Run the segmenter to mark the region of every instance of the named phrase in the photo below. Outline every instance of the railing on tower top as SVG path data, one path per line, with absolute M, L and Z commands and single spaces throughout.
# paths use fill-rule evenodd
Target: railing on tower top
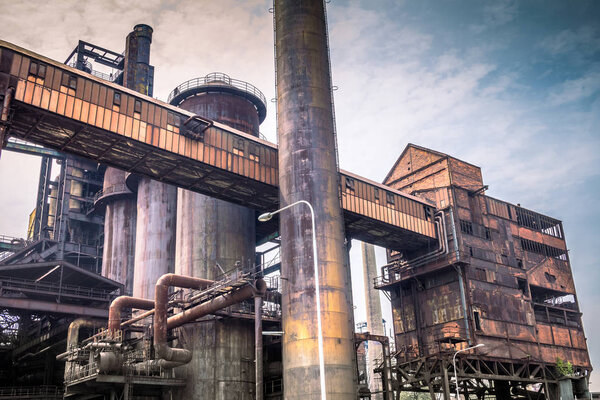
M 204 86 L 208 86 L 212 84 L 217 85 L 223 85 L 231 86 L 253 95 L 260 99 L 266 106 L 266 99 L 263 93 L 257 88 L 251 84 L 240 80 L 234 79 L 223 73 L 216 72 L 205 75 L 205 76 L 192 79 L 185 82 L 176 87 L 170 94 L 167 101 L 169 103 L 178 95 L 188 90 Z

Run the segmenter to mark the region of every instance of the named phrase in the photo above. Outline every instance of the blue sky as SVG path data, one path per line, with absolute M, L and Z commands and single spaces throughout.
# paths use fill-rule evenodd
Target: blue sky
M 482 167 L 485 182 L 490 187 L 488 194 L 563 220 L 593 363 L 600 359 L 600 339 L 596 334 L 600 329 L 600 308 L 598 240 L 600 176 L 600 7 L 599 1 L 430 1 L 352 1 L 332 0 L 328 5 L 333 77 L 341 168 L 381 181 L 408 142 L 433 148 Z M 135 23 L 147 23 L 155 28 L 151 62 L 155 65 L 155 96 L 164 99 L 179 82 L 217 70 L 257 85 L 270 100 L 274 95 L 272 14 L 270 1 L 254 0 L 191 1 L 132 0 L 127 2 L 66 0 L 41 3 L 0 0 L 0 34 L 1 38 L 62 61 L 80 38 L 121 52 L 125 37 Z M 0 188 L 16 187 L 20 190 L 0 190 L 0 234 L 23 235 L 27 214 L 33 208 L 39 161 L 5 152 L 0 161 Z M 357 321 L 364 319 L 359 247 L 356 243 L 352 255 Z M 269 104 L 268 116 L 260 130 L 275 142 L 274 104 Z M 378 253 L 379 263 L 385 262 L 381 249 Z M 600 380 L 592 385 L 600 391 Z

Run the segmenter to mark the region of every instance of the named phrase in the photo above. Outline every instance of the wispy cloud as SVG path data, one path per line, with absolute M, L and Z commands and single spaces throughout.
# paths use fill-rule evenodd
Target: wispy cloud
M 589 26 L 582 26 L 575 30 L 571 29 L 565 29 L 555 34 L 545 38 L 540 43 L 540 47 L 552 55 L 558 55 L 582 53 L 585 55 L 592 55 L 600 51 L 600 31 L 597 27 Z
M 576 79 L 571 79 L 560 83 L 550 90 L 549 99 L 549 103 L 554 106 L 561 105 L 587 99 L 591 96 L 600 93 L 600 63 L 598 63 L 582 76 Z

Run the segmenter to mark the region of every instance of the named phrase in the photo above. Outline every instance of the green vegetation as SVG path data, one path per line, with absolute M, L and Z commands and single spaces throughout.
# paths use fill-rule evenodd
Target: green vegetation
M 572 363 L 568 361 L 563 360 L 559 357 L 557 357 L 556 366 L 556 368 L 559 374 L 563 376 L 572 375 L 574 372 Z

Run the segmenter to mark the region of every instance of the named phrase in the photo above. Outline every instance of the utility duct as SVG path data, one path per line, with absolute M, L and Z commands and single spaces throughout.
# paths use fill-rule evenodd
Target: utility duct
M 154 321 L 154 346 L 157 357 L 165 360 L 183 364 L 188 363 L 191 359 L 192 355 L 191 351 L 184 349 L 178 349 L 169 347 L 167 343 L 167 321 L 168 299 L 168 291 L 169 287 L 174 286 L 192 289 L 201 289 L 210 286 L 214 281 L 169 273 L 160 277 L 156 283 L 155 288 L 155 299 L 156 303 Z

